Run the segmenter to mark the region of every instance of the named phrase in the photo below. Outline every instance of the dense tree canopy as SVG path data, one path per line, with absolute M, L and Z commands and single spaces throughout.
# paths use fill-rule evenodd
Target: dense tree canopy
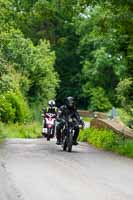
M 69 95 L 73 95 L 77 100 L 78 106 L 82 108 L 89 108 L 93 110 L 98 110 L 105 111 L 111 108 L 111 106 L 121 106 L 125 107 L 128 102 L 128 110 L 130 113 L 133 107 L 132 103 L 133 97 L 133 6 L 133 2 L 129 0 L 121 1 L 107 0 L 105 1 L 79 0 L 0 0 L 0 91 L 1 98 L 0 103 L 1 107 L 0 114 L 1 119 L 8 107 L 14 109 L 13 104 L 10 103 L 14 101 L 7 98 L 7 105 L 3 106 L 3 99 L 11 92 L 15 102 L 21 97 L 25 103 L 25 109 L 29 105 L 39 105 L 46 104 L 47 100 L 56 96 L 57 102 L 61 103 L 64 98 Z M 18 121 L 15 112 L 11 111 L 13 121 Z M 8 115 L 4 121 L 8 121 Z
M 0 113 L 1 120 L 7 121 L 24 121 L 27 117 L 26 110 L 28 114 L 28 109 L 26 101 L 31 105 L 34 104 L 46 104 L 48 99 L 55 97 L 56 93 L 56 89 L 59 81 L 58 76 L 53 67 L 55 62 L 55 53 L 51 50 L 49 42 L 44 38 L 38 41 L 38 45 L 35 45 L 30 38 L 25 37 L 21 29 L 18 29 L 17 12 L 16 14 L 17 8 L 13 1 L 0 1 L 1 7 L 1 22 L 0 43 L 0 72 L 1 70 L 0 79 L 0 96 L 1 94 L 0 103 L 1 108 Z M 21 119 L 17 113 L 17 110 L 22 110 L 23 114 Z M 10 115 L 8 115 L 7 110 L 9 110 Z M 15 112 L 15 106 L 17 106 L 16 110 Z M 27 4 L 22 5 L 26 6 Z M 23 7 L 20 8 L 23 10 Z M 7 115 L 4 114 L 7 113 Z M 21 111 L 20 115 L 21 116 Z

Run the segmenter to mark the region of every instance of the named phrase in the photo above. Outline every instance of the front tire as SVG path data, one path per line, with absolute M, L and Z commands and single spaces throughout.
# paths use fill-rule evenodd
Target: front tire
M 72 150 L 73 140 L 73 136 L 74 135 L 70 134 L 68 139 L 67 150 L 69 152 L 73 151 Z
M 63 140 L 63 145 L 62 143 L 63 151 L 66 151 L 67 147 L 67 137 L 65 136 Z
M 47 137 L 47 141 L 50 141 L 50 138 L 51 130 L 52 129 L 48 128 Z

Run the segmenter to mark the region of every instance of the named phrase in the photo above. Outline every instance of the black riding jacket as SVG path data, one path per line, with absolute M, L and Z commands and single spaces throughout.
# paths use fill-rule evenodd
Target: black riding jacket
M 79 122 L 81 122 L 79 113 L 77 111 L 75 107 L 74 108 L 70 108 L 65 105 L 62 105 L 59 109 L 59 115 L 57 116 L 61 119 L 65 119 L 63 120 L 68 121 L 69 118 L 75 119 Z

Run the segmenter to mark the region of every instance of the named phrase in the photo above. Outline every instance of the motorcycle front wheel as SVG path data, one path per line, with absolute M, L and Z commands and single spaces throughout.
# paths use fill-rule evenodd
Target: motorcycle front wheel
M 63 151 L 66 151 L 67 147 L 67 136 L 64 136 L 62 139 L 62 145 Z
M 71 133 L 68 138 L 67 149 L 68 152 L 71 152 L 72 151 L 73 139 L 73 135 Z
M 49 127 L 48 129 L 47 132 L 48 130 L 47 135 L 47 141 L 50 141 L 51 129 Z

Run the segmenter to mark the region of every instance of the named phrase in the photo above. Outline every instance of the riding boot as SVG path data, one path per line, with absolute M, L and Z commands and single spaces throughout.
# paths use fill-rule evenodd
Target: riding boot
M 79 128 L 77 127 L 75 127 L 75 132 L 73 138 L 73 145 L 78 145 L 77 139 L 79 134 Z
M 61 131 L 58 127 L 57 129 L 56 136 L 57 140 L 56 144 L 59 145 L 61 144 Z

